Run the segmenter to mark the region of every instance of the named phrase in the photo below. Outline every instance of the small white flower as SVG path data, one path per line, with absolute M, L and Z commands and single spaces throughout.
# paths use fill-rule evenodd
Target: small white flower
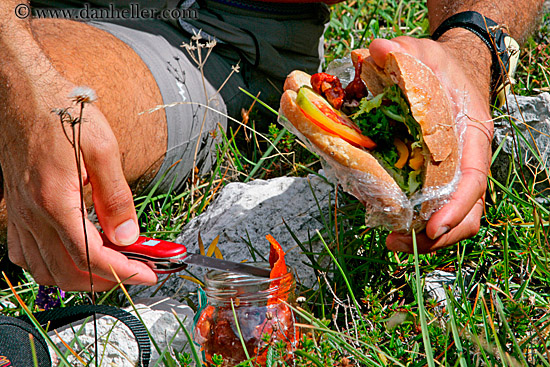
M 231 67 L 233 71 L 233 72 L 238 73 L 239 73 L 240 69 L 240 67 L 237 63 L 237 65 L 232 65 Z
M 197 34 L 193 28 L 193 34 L 194 34 L 191 38 L 192 40 L 197 41 L 203 38 L 201 34 L 201 31 L 203 30 L 199 30 Z
M 193 45 L 185 43 L 183 43 L 181 47 L 185 48 L 188 52 L 189 52 L 193 51 L 197 49 L 197 47 Z
M 79 103 L 90 103 L 94 102 L 97 98 L 96 94 L 95 93 L 91 88 L 84 86 L 78 86 L 73 89 L 69 95 L 69 98 L 73 99 L 74 102 Z
M 217 42 L 217 41 L 213 39 L 214 40 L 212 40 L 208 42 L 207 41 L 206 47 L 208 48 L 212 48 L 216 46 Z

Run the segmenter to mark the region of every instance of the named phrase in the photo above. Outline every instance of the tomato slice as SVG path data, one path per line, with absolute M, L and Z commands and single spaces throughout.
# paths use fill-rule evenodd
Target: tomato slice
M 373 149 L 377 146 L 372 139 L 361 134 L 361 130 L 346 116 L 339 111 L 335 109 L 322 97 L 307 87 L 304 87 L 299 90 L 296 101 L 298 106 L 307 118 L 315 124 L 326 131 L 343 139 L 353 145 L 359 147 L 363 147 L 369 149 Z

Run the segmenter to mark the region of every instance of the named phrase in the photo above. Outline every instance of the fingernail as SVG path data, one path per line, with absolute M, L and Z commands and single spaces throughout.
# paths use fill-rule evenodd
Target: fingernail
M 449 227 L 445 226 L 441 226 L 432 238 L 432 239 L 436 239 L 438 238 L 449 231 Z
M 139 235 L 139 231 L 137 226 L 135 222 L 131 219 L 123 223 L 118 226 L 115 230 L 115 238 L 118 244 L 123 245 L 130 245 L 137 241 Z

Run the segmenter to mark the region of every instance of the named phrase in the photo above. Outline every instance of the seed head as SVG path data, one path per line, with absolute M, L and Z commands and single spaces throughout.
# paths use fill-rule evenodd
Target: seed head
M 76 103 L 90 103 L 94 102 L 97 98 L 97 97 L 95 93 L 91 88 L 84 86 L 78 86 L 73 89 L 69 95 L 69 98 L 74 99 L 72 100 Z

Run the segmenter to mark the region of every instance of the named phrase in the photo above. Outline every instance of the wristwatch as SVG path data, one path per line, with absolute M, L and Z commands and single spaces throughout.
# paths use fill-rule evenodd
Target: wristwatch
M 492 56 L 491 73 L 491 101 L 495 106 L 500 108 L 505 103 L 506 95 L 510 92 L 511 84 L 515 83 L 513 78 L 519 57 L 519 45 L 513 38 L 503 31 L 503 27 L 498 25 L 497 23 L 475 11 L 467 11 L 455 14 L 444 21 L 436 30 L 432 35 L 432 39 L 436 40 L 447 31 L 454 28 L 463 28 L 468 30 L 475 34 L 486 44 L 490 51 Z

